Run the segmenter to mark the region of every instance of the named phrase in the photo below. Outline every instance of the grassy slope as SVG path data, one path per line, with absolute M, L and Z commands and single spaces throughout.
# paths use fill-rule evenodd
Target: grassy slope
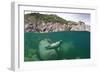
M 25 14 L 25 22 L 30 22 L 34 23 L 36 20 L 40 21 L 44 21 L 46 23 L 50 22 L 54 23 L 67 24 L 69 23 L 67 22 L 75 23 L 77 22 L 72 21 L 68 21 L 58 16 L 53 14 L 48 14 L 50 15 L 46 14 L 34 13 L 30 13 L 32 14 Z

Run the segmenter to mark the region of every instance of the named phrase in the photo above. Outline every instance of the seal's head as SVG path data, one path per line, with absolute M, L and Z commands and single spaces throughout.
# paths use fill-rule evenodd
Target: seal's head
M 60 46 L 62 42 L 62 40 L 52 43 L 45 48 L 50 49 L 57 49 L 59 46 L 60 48 Z

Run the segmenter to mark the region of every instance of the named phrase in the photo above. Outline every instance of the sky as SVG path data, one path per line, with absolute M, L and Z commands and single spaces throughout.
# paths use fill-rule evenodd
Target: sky
M 68 12 L 64 13 L 54 13 L 48 12 L 50 13 L 46 12 L 40 12 L 38 13 L 45 14 L 54 14 L 59 15 L 57 16 L 64 18 L 62 19 L 74 21 L 76 22 L 81 21 L 85 22 L 85 24 L 90 25 L 91 23 L 90 18 L 91 18 L 90 14 L 86 13 L 66 13 Z M 30 13 L 31 13 L 33 12 L 27 11 L 26 10 L 25 14 Z
M 70 20 L 78 22 L 78 21 L 82 21 L 86 23 L 88 25 L 92 24 L 90 22 L 90 14 L 80 13 L 68 13 L 64 14 L 60 13 L 61 14 L 56 14 L 59 16 L 67 20 Z

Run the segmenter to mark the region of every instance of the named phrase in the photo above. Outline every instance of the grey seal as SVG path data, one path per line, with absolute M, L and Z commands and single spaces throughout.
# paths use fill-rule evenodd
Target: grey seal
M 62 42 L 62 40 L 52 43 L 50 41 L 52 40 L 48 39 L 44 39 L 39 42 L 39 47 L 38 51 L 41 59 L 44 60 L 51 60 L 59 58 L 58 57 L 58 51 L 60 48 L 60 46 Z

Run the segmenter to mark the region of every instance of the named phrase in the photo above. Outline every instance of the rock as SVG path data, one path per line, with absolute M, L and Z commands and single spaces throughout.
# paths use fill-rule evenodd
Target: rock
M 32 13 L 34 14 L 25 15 L 24 22 L 25 27 L 24 25 L 24 31 L 27 32 L 38 32 L 42 33 L 45 32 L 43 33 L 48 32 L 52 32 L 67 31 L 90 31 L 90 25 L 88 25 L 81 21 L 77 22 L 64 20 L 64 19 L 56 15 L 49 15 L 43 14 L 45 15 L 37 13 Z M 38 17 L 35 16 L 38 15 Z
M 71 28 L 71 31 L 90 31 L 90 26 L 85 24 L 86 23 L 82 22 L 80 23 L 79 21 L 79 23 Z

